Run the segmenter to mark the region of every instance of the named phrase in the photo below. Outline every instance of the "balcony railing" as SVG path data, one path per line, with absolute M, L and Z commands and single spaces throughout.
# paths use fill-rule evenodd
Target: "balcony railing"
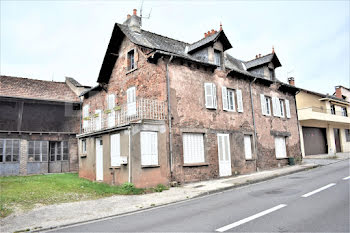
M 343 111 L 334 111 L 330 109 L 326 109 L 317 107 L 311 107 L 307 108 L 300 109 L 298 110 L 308 109 L 312 111 L 312 112 L 316 112 L 328 114 L 340 116 L 348 117 L 348 115 L 346 111 L 345 112 Z
M 89 133 L 126 125 L 131 122 L 135 122 L 146 119 L 149 120 L 166 120 L 166 106 L 165 102 L 156 100 L 138 98 L 135 102 L 129 103 L 114 107 L 113 109 L 99 110 L 87 117 L 83 117 L 83 133 Z

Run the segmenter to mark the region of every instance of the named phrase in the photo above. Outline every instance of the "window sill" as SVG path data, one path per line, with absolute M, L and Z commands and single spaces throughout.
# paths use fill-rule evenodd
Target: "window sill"
M 160 165 L 141 165 L 141 168 L 156 168 L 160 167 Z
M 109 167 L 109 169 L 120 169 L 122 167 L 120 166 L 113 166 Z
M 253 159 L 244 159 L 247 161 L 255 161 L 255 159 L 251 158 Z
M 80 155 L 80 158 L 86 158 L 88 156 L 86 155 Z
M 205 166 L 209 166 L 209 164 L 207 163 L 186 163 L 188 164 L 183 164 L 183 167 L 196 167 Z
M 135 71 L 136 69 L 137 71 L 137 67 L 135 67 L 135 68 L 127 71 L 126 74 L 127 75 Z
M 275 159 L 280 160 L 288 159 L 288 157 L 280 157 Z
M 8 161 L 6 162 L 5 160 L 4 162 L 0 162 L 0 164 L 16 164 L 20 162 L 18 161 Z

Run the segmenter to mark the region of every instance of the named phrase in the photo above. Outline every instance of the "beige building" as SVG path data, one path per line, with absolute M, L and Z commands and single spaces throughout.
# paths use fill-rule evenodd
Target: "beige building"
M 350 152 L 350 118 L 348 114 L 350 103 L 344 99 L 329 95 L 318 93 L 303 89 L 300 90 L 296 97 L 300 132 L 302 155 L 327 154 L 333 155 L 340 152 Z M 294 84 L 292 79 L 289 84 Z

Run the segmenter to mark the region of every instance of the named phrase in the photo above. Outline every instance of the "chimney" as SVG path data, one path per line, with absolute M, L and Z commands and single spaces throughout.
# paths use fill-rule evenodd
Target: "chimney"
M 224 30 L 223 29 L 222 27 L 222 23 L 220 21 L 220 31 Z
M 211 31 L 211 35 L 215 34 L 215 30 L 213 28 Z
M 137 17 L 137 10 L 135 9 L 133 9 L 133 14 L 131 15 L 129 14 L 127 15 L 127 19 L 124 23 L 126 26 L 127 24 L 130 29 L 130 30 L 136 32 L 141 33 L 141 19 L 138 15 Z
M 137 9 L 133 9 L 133 15 L 135 15 L 136 17 L 137 13 Z
M 272 46 L 272 54 L 274 54 L 275 53 L 274 46 Z
M 131 15 L 129 13 L 127 16 L 127 19 L 130 19 L 131 17 Z
M 295 86 L 295 84 L 294 77 L 289 77 L 288 80 L 289 85 Z
M 258 55 L 256 55 L 255 58 L 256 60 L 258 57 Z
M 342 99 L 343 97 L 342 96 L 341 87 L 340 86 L 336 86 L 335 89 L 335 96 L 338 98 Z
M 261 56 L 261 54 L 259 54 L 259 59 Z
M 204 38 L 206 38 L 208 36 L 206 32 L 204 34 Z

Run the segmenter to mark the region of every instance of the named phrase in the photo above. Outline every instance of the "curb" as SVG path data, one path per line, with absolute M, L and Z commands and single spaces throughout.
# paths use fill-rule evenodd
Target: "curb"
M 312 169 L 323 166 L 321 165 L 316 164 L 314 165 L 309 167 L 305 167 L 298 170 L 291 171 L 283 174 L 278 174 L 263 178 L 241 183 L 241 184 L 229 186 L 228 187 L 220 188 L 213 190 L 197 195 L 194 196 L 190 198 L 177 201 L 158 205 L 154 207 L 150 207 L 144 208 L 140 210 L 135 210 L 118 214 L 87 220 L 71 223 L 49 227 L 45 228 L 35 229 L 29 231 L 23 230 L 19 230 L 15 232 L 43 232 L 58 229 L 77 225 L 96 221 L 105 220 L 116 217 L 124 215 L 127 215 L 143 211 L 152 209 L 156 207 L 162 207 L 173 204 L 178 203 L 179 203 L 203 197 L 213 194 L 222 192 L 240 187 L 247 186 L 253 184 L 262 182 L 284 176 Z

